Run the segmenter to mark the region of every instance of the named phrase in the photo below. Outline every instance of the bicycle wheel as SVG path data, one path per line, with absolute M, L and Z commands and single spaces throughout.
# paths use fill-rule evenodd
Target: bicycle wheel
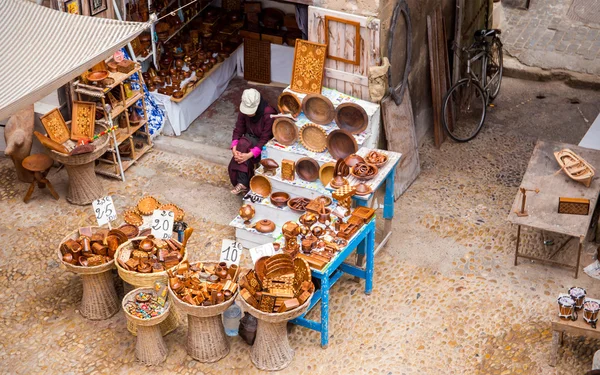
M 502 44 L 499 38 L 494 38 L 491 43 L 486 72 L 486 79 L 490 102 L 496 98 L 500 90 L 503 71 L 503 57 Z
M 458 142 L 465 142 L 474 138 L 481 129 L 485 120 L 487 99 L 485 93 L 477 81 L 470 79 L 462 79 L 455 84 L 446 95 L 443 102 L 442 111 L 442 121 L 445 128 L 451 138 Z

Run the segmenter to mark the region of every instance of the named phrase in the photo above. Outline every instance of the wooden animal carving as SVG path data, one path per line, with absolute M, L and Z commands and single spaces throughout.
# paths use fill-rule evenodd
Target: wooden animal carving
M 17 177 L 21 182 L 31 182 L 33 179 L 33 174 L 22 167 L 22 162 L 26 157 L 30 155 L 32 144 L 34 125 L 34 106 L 32 105 L 27 108 L 20 110 L 10 117 L 5 127 L 4 133 L 6 145 L 5 155 L 11 157 L 15 166 Z

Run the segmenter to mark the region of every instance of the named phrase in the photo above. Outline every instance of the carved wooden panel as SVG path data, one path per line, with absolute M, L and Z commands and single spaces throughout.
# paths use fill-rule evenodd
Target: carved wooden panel
M 327 45 L 316 43 L 298 39 L 296 41 L 293 68 L 292 72 L 291 89 L 295 91 L 308 94 L 313 93 L 320 94 L 322 86 L 324 75 L 325 59 L 327 51 Z
M 49 136 L 52 140 L 61 144 L 67 141 L 70 137 L 69 130 L 61 113 L 59 109 L 57 107 L 45 115 L 40 118 L 41 122 Z
M 271 47 L 270 42 L 245 38 L 244 41 L 244 79 L 255 82 L 262 83 L 271 83 Z
M 75 141 L 82 139 L 90 139 L 94 136 L 95 120 L 95 103 L 91 102 L 75 101 L 73 103 L 73 109 L 71 129 L 71 139 Z

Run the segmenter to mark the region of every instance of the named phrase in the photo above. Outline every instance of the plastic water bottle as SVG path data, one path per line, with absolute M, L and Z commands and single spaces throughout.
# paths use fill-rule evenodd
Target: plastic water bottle
M 239 306 L 234 302 L 223 314 L 223 321 L 225 332 L 228 336 L 237 336 L 239 328 L 239 322 L 241 318 L 241 310 Z
M 261 152 L 261 160 L 263 160 L 267 158 L 268 158 L 268 153 L 266 147 L 267 146 L 263 146 Z

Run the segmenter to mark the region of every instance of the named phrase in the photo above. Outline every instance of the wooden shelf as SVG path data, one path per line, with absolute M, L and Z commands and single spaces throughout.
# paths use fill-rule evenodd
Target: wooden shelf
M 142 128 L 147 122 L 146 120 L 142 120 L 138 125 L 129 127 L 129 131 L 125 128 L 119 128 L 116 133 L 117 142 L 119 145 L 126 140 L 136 132 Z
M 115 173 L 115 164 L 112 164 L 112 162 L 107 160 L 106 162 L 98 164 L 95 169 L 97 173 L 109 177 L 114 178 L 121 179 L 121 175 L 119 173 Z M 144 147 L 140 149 L 134 151 L 136 156 L 129 160 L 122 160 L 123 171 L 125 171 L 134 164 L 147 152 L 152 149 L 153 145 L 151 144 L 144 144 Z
M 120 105 L 117 107 L 111 110 L 111 116 L 113 120 L 127 109 L 133 104 L 135 103 L 142 98 L 142 96 L 141 92 L 137 91 L 135 95 L 125 101 L 125 106 Z

